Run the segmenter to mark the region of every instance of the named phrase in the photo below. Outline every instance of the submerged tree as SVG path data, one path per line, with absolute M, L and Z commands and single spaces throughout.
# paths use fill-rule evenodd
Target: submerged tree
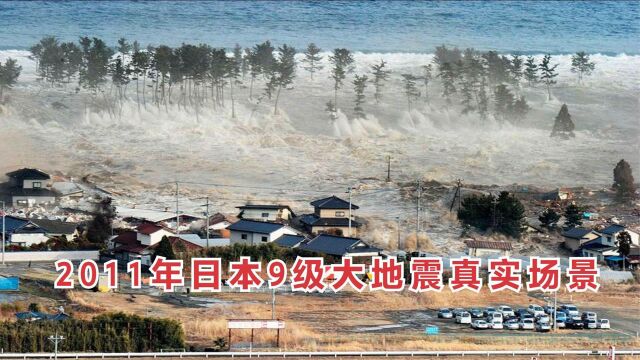
M 427 64 L 422 66 L 423 73 L 422 78 L 424 86 L 424 90 L 425 98 L 428 103 L 429 100 L 429 86 L 431 81 L 433 77 L 432 72 L 432 66 L 431 64 Z
M 510 71 L 511 79 L 511 83 L 517 90 L 520 86 L 520 82 L 523 76 L 523 61 L 521 56 L 517 55 L 512 55 L 511 60 Z
M 464 224 L 472 226 L 484 231 L 491 228 L 493 231 L 517 238 L 520 236 L 524 228 L 525 220 L 525 212 L 524 207 L 520 201 L 514 196 L 506 192 L 501 192 L 497 198 L 493 194 L 485 195 L 472 195 L 464 198 L 461 203 L 461 206 L 457 214 L 460 221 Z
M 275 86 L 277 89 L 276 97 L 274 107 L 274 114 L 277 114 L 278 108 L 278 103 L 281 91 L 283 88 L 285 89 L 292 84 L 295 74 L 296 65 L 295 58 L 296 49 L 285 44 L 278 48 L 278 56 L 274 66 L 274 76 L 270 82 L 273 81 Z
M 355 100 L 354 113 L 357 118 L 364 118 L 365 116 L 364 109 L 363 111 L 362 105 L 364 102 L 365 96 L 364 94 L 368 77 L 365 75 L 355 75 L 353 81 L 355 96 Z
M 313 80 L 314 73 L 315 73 L 324 67 L 318 63 L 322 60 L 322 56 L 320 56 L 321 49 L 314 44 L 315 43 L 310 43 L 304 52 L 304 58 L 300 61 L 306 64 L 302 67 L 310 73 L 311 80 Z
M 571 61 L 571 71 L 578 74 L 578 78 L 579 84 L 582 84 L 584 74 L 585 75 L 590 75 L 595 68 L 595 63 L 591 61 L 589 55 L 582 51 L 583 52 L 578 52 L 572 56 Z
M 376 103 L 380 102 L 382 98 L 382 89 L 384 85 L 383 83 L 387 81 L 389 77 L 390 71 L 386 70 L 385 71 L 386 63 L 384 60 L 380 60 L 380 63 L 375 64 L 371 65 L 372 77 L 373 75 L 372 81 L 374 85 L 375 93 L 374 91 L 374 96 Z
M 524 96 L 520 96 L 520 97 L 516 99 L 513 103 L 511 107 L 510 112 L 513 118 L 514 122 L 520 122 L 525 119 L 526 115 L 531 109 L 526 100 Z
M 21 72 L 22 67 L 18 65 L 16 59 L 9 58 L 5 61 L 4 66 L 0 61 L 0 105 L 4 100 L 4 91 L 11 88 L 16 84 Z
M 551 208 L 546 208 L 538 218 L 540 222 L 543 226 L 548 228 L 555 227 L 561 216 L 555 210 Z
M 416 85 L 417 77 L 411 74 L 402 74 L 404 92 L 407 99 L 408 107 L 408 111 L 411 111 L 411 106 L 414 101 L 420 97 L 420 93 Z
M 551 98 L 551 94 L 550 90 L 552 85 L 557 84 L 555 79 L 558 75 L 555 69 L 559 65 L 557 64 L 551 66 L 550 62 L 551 60 L 551 55 L 548 54 L 543 57 L 539 67 L 541 74 L 540 79 L 545 85 L 547 89 L 548 93 L 548 100 L 552 99 Z
M 583 209 L 578 206 L 574 203 L 570 203 L 565 209 L 564 214 L 565 220 L 565 224 L 564 222 L 566 228 L 571 228 L 582 225 Z
M 440 71 L 438 75 L 440 77 L 442 84 L 442 96 L 446 99 L 447 103 L 451 103 L 451 96 L 457 91 L 455 85 L 456 76 L 452 66 L 450 63 L 445 63 L 440 66 Z
M 514 98 L 513 94 L 509 90 L 506 85 L 503 84 L 496 86 L 494 94 L 494 114 L 496 119 L 502 121 L 506 121 L 511 113 L 511 110 L 513 106 Z
M 636 195 L 636 191 L 635 182 L 630 164 L 623 159 L 622 158 L 617 164 L 613 171 L 614 177 L 614 182 L 612 187 L 616 192 L 616 197 L 618 201 L 625 202 L 635 199 Z
M 354 59 L 352 53 L 347 49 L 342 48 L 334 49 L 333 54 L 329 56 L 329 60 L 333 66 L 330 77 L 334 82 L 334 97 L 333 106 L 337 108 L 338 104 L 337 99 L 337 91 L 341 88 L 347 73 L 351 72 L 353 68 Z
M 534 56 L 530 56 L 526 58 L 524 73 L 524 77 L 528 83 L 530 87 L 534 86 L 538 81 L 539 80 L 538 75 L 538 66 L 535 62 Z
M 567 138 L 575 136 L 573 132 L 575 128 L 575 126 L 569 113 L 567 105 L 563 104 L 557 116 L 556 116 L 554 124 L 551 135 L 553 137 L 559 137 L 567 139 Z

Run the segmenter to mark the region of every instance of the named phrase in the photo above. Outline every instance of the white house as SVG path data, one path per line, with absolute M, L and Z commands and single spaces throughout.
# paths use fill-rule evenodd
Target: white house
M 47 186 L 50 179 L 50 175 L 37 169 L 23 168 L 6 174 L 9 179 L 9 187 L 8 191 L 13 207 L 31 207 L 38 204 L 44 204 L 55 203 L 56 199 L 56 195 Z
M 240 211 L 238 218 L 250 220 L 275 222 L 289 222 L 295 215 L 289 206 L 285 205 L 267 205 L 249 204 L 247 205 L 237 207 Z
M 230 232 L 230 244 L 242 243 L 252 245 L 257 245 L 272 242 L 286 234 L 293 235 L 297 234 L 295 230 L 283 224 L 269 222 L 249 220 L 243 219 L 231 225 L 227 228 Z
M 513 249 L 511 243 L 506 241 L 499 241 L 477 240 L 466 240 L 465 243 L 467 246 L 467 253 L 469 256 L 478 257 L 489 256 L 493 255 L 506 256 L 506 257 L 510 256 Z
M 612 224 L 598 232 L 601 234 L 601 244 L 611 246 L 616 246 L 617 241 L 617 237 L 621 232 L 626 231 L 630 236 L 632 244 L 636 245 L 640 245 L 640 236 L 638 233 L 628 229 L 624 225 Z
M 136 228 L 137 234 L 137 241 L 143 245 L 148 246 L 154 245 L 160 242 L 164 236 L 171 237 L 169 236 L 174 236 L 174 233 L 168 229 L 158 225 L 149 223 L 143 223 Z

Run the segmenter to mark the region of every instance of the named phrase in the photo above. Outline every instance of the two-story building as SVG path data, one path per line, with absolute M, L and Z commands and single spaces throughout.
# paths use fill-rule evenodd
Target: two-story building
M 563 232 L 562 235 L 565 239 L 564 244 L 565 248 L 573 252 L 578 250 L 586 243 L 599 237 L 597 233 L 590 229 L 579 227 L 575 227 Z
M 612 224 L 598 232 L 601 234 L 601 240 L 600 242 L 604 245 L 613 246 L 617 246 L 618 236 L 621 232 L 627 232 L 630 236 L 632 244 L 636 245 L 640 245 L 640 235 L 636 232 L 629 229 L 622 225 L 616 224 Z
M 46 173 L 37 169 L 28 168 L 24 168 L 6 174 L 9 179 L 7 191 L 7 194 L 13 207 L 31 207 L 40 204 L 51 204 L 56 202 L 56 194 L 48 188 L 50 176 Z
M 325 233 L 342 236 L 356 236 L 358 228 L 362 225 L 355 220 L 355 212 L 359 207 L 342 199 L 335 196 L 325 198 L 317 200 L 310 203 L 314 208 L 314 213 L 302 216 L 301 221 L 306 231 L 312 234 L 316 234 Z M 349 214 L 351 214 L 351 221 L 349 221 Z
M 289 223 L 295 215 L 289 206 L 285 205 L 270 205 L 249 204 L 237 207 L 240 211 L 237 218 L 243 219 L 259 221 L 280 222 Z

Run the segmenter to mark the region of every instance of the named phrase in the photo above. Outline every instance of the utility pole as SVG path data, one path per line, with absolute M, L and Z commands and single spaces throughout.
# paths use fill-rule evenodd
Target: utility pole
M 58 348 L 58 344 L 64 340 L 65 340 L 65 337 L 63 336 L 58 336 L 58 332 L 56 330 L 55 336 L 49 336 L 48 339 L 49 340 L 54 344 L 54 358 L 57 360 Z
M 209 198 L 208 196 L 203 199 L 206 199 L 206 204 L 202 205 L 206 207 L 205 215 L 206 217 L 206 247 L 208 250 L 209 246 L 210 233 L 209 226 L 209 216 L 210 218 L 209 211 Z
M 496 232 L 495 231 L 497 224 L 496 212 L 496 208 L 498 200 L 496 196 L 495 198 L 491 193 L 492 197 L 493 210 L 492 213 L 492 231 Z
M 390 182 L 391 180 L 390 174 L 391 156 L 387 156 L 387 177 L 386 182 Z
M 450 211 L 452 211 L 457 199 L 458 205 L 458 211 L 460 211 L 462 194 L 461 193 L 462 179 L 457 179 L 456 182 L 456 190 L 450 206 Z
M 351 226 L 352 228 L 352 189 L 351 185 L 348 189 L 349 199 L 348 222 L 348 233 L 349 231 L 348 237 L 351 237 L 352 231 Z
M 399 250 L 402 250 L 401 243 L 400 221 L 399 217 L 396 217 L 397 231 L 397 245 Z
M 275 305 L 276 299 L 275 292 L 275 288 L 273 288 L 272 291 L 272 320 L 274 320 L 276 319 L 275 314 Z
M 422 192 L 421 180 L 418 180 L 417 185 L 417 193 L 416 214 L 416 237 L 417 237 L 420 231 L 420 203 Z
M 180 233 L 179 226 L 180 221 L 179 208 L 179 182 L 177 181 L 175 182 L 176 188 L 176 235 L 179 239 L 179 231 Z
M 1 262 L 3 267 L 5 266 L 5 242 L 6 236 L 5 238 L 6 232 L 5 220 L 6 214 L 6 205 L 4 201 L 0 201 L 2 204 L 2 258 Z

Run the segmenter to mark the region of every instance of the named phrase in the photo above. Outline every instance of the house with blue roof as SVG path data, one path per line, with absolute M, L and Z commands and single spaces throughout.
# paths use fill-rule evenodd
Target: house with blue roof
M 616 246 L 617 241 L 617 237 L 621 232 L 626 231 L 630 236 L 632 244 L 639 245 L 640 235 L 636 232 L 629 229 L 622 225 L 618 224 L 612 224 L 598 232 L 601 234 L 601 243 L 605 245 Z
M 44 320 L 53 321 L 62 321 L 70 318 L 70 316 L 63 312 L 60 312 L 56 314 L 49 314 L 41 312 L 35 311 L 27 311 L 25 312 L 17 312 L 15 315 L 17 320 L 21 320 L 29 322 L 36 321 L 46 321 Z
M 295 235 L 285 234 L 280 237 L 274 241 L 275 244 L 282 247 L 291 248 L 295 248 L 299 246 L 308 239 L 304 236 L 300 235 Z
M 257 245 L 272 242 L 284 235 L 299 235 L 296 231 L 288 226 L 280 223 L 268 222 L 242 219 L 226 228 L 230 231 L 230 244 L 232 245 L 238 243 L 253 245 Z

